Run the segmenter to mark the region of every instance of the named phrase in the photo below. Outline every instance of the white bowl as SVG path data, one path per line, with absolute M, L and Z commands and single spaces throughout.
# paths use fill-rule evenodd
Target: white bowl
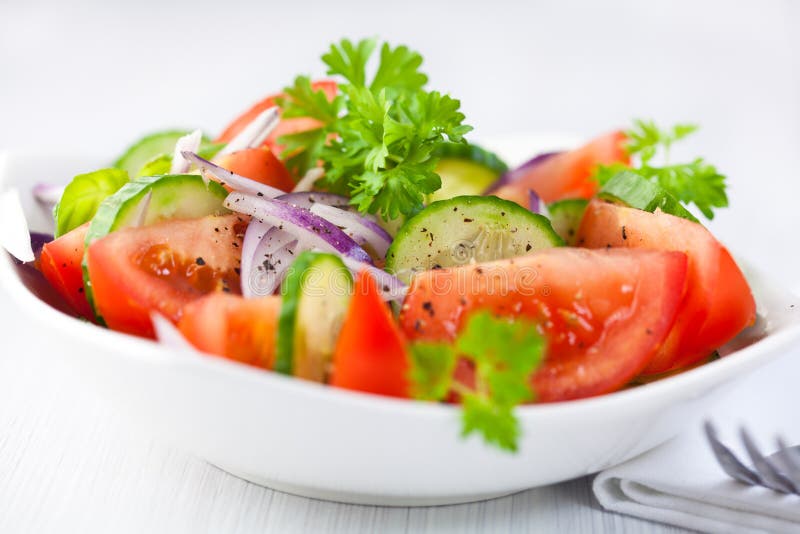
M 460 439 L 459 411 L 453 406 L 397 400 L 326 387 L 243 366 L 224 359 L 177 354 L 153 342 L 105 330 L 64 315 L 38 299 L 24 284 L 11 262 L 0 257 L 0 280 L 23 312 L 48 331 L 80 347 L 75 362 L 119 409 L 145 425 L 156 435 L 236 475 L 259 484 L 300 495 L 344 502 L 386 505 L 431 505 L 481 500 L 586 475 L 621 463 L 662 443 L 696 422 L 736 379 L 779 355 L 800 337 L 800 317 L 793 305 L 796 299 L 785 290 L 771 286 L 769 278 L 747 271 L 759 306 L 759 322 L 723 349 L 723 359 L 654 383 L 595 398 L 570 402 L 520 407 L 517 412 L 523 431 L 519 453 L 513 456 L 484 445 L 479 438 Z M 96 167 L 98 162 L 8 154 L 5 171 L 0 178 L 0 192 L 14 186 L 19 191 L 31 230 L 50 231 L 50 215 L 32 200 L 30 190 L 36 180 L 63 180 Z M 548 145 L 546 138 L 538 138 L 538 145 L 527 142 L 525 147 Z

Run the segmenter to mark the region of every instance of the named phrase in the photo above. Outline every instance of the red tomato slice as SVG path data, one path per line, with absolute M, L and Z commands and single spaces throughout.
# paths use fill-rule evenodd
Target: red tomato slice
M 531 168 L 529 172 L 516 181 L 506 185 L 493 192 L 498 197 L 514 201 L 527 207 L 529 200 L 529 190 L 534 190 L 546 203 L 568 198 L 591 198 L 597 191 L 600 185 L 591 177 L 598 165 L 609 165 L 615 163 L 630 164 L 630 158 L 624 148 L 626 137 L 622 131 L 615 131 L 599 137 L 577 149 L 552 156 Z
M 522 316 L 536 321 L 549 342 L 545 362 L 534 374 L 532 382 L 538 401 L 549 402 L 588 397 L 617 390 L 626 384 L 646 367 L 672 327 L 683 292 L 686 274 L 686 255 L 674 252 L 606 250 L 594 251 L 565 248 L 552 248 L 528 256 L 449 269 L 429 271 L 415 276 L 400 315 L 401 328 L 408 338 L 434 341 L 454 339 L 472 311 L 488 309 L 501 316 Z
M 152 338 L 154 333 L 150 317 L 151 311 L 156 311 L 175 322 L 179 320 L 184 306 L 206 294 L 216 291 L 239 291 L 240 250 L 245 224 L 238 215 L 213 216 L 192 220 L 176 220 L 145 227 L 124 229 L 110 234 L 92 243 L 87 252 L 88 269 L 97 310 L 111 329 Z
M 268 149 L 262 148 L 255 148 L 238 151 L 222 157 L 218 164 L 222 167 L 234 173 L 282 190 L 288 192 L 294 188 L 295 183 L 283 162 Z
M 241 296 L 222 293 L 212 293 L 185 306 L 178 326 L 183 335 L 196 347 L 202 351 L 265 369 L 272 369 L 274 365 L 277 327 L 281 301 L 280 297 L 274 296 L 251 299 L 245 299 Z
M 83 281 L 82 265 L 85 237 L 88 231 L 89 222 L 65 234 L 51 242 L 44 245 L 41 252 L 40 265 L 41 272 L 47 280 L 80 316 L 94 321 L 94 314 L 86 298 Z
M 227 143 L 233 138 L 263 111 L 276 105 L 276 99 L 283 96 L 283 92 L 268 96 L 254 105 L 228 125 L 223 132 L 214 142 L 219 143 Z M 314 119 L 306 118 L 292 118 L 281 120 L 277 127 L 270 135 L 265 142 L 278 156 L 283 148 L 277 145 L 276 140 L 281 136 L 313 129 L 319 127 L 320 123 Z M 322 80 L 311 83 L 313 90 L 323 90 L 331 101 L 337 94 L 337 85 L 335 81 L 329 80 Z
M 410 397 L 410 389 L 408 381 L 409 362 L 404 340 L 390 310 L 379 294 L 374 280 L 367 271 L 361 271 L 356 278 L 354 291 L 336 347 L 333 360 L 333 369 L 330 382 L 334 386 L 377 394 L 399 397 Z
M 660 212 L 652 213 L 593 200 L 588 206 L 577 235 L 578 244 L 591 248 L 610 247 L 644 248 L 685 252 L 688 257 L 687 290 L 676 322 L 666 342 L 645 372 L 649 374 L 661 373 L 692 364 L 706 357 L 714 350 L 731 339 L 755 319 L 755 303 L 746 280 L 728 252 L 704 226 L 690 221 Z

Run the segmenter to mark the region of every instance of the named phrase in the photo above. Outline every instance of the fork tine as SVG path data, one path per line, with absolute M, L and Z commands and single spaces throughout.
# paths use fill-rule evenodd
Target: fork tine
M 779 458 L 784 468 L 784 473 L 789 480 L 794 484 L 796 494 L 800 495 L 799 488 L 800 490 L 800 448 L 796 447 L 787 447 L 783 439 L 779 437 L 777 437 L 778 451 L 772 457 Z
M 718 439 L 716 429 L 710 421 L 705 421 L 704 426 L 705 434 L 715 457 L 722 470 L 736 480 L 745 484 L 752 485 L 761 485 L 761 480 L 759 476 L 739 461 L 737 457 Z
M 740 430 L 741 438 L 755 468 L 761 479 L 763 485 L 771 489 L 784 493 L 793 493 L 797 490 L 788 478 L 779 472 L 778 468 L 770 461 L 766 459 L 757 447 L 748 431 L 743 426 Z

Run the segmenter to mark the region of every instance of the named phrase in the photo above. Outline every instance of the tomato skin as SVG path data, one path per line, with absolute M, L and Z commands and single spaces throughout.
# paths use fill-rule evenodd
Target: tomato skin
M 284 93 L 278 93 L 266 97 L 244 112 L 226 127 L 223 132 L 214 142 L 219 143 L 227 143 L 231 140 L 254 119 L 263 111 L 276 105 L 276 99 L 283 97 Z M 281 136 L 313 129 L 319 127 L 320 123 L 316 120 L 304 117 L 296 118 L 282 119 L 278 125 L 265 142 L 265 146 L 269 146 L 278 157 L 283 148 L 277 144 L 277 139 Z M 322 80 L 311 83 L 313 90 L 323 90 L 330 100 L 336 96 L 338 90 L 336 82 L 332 80 Z
M 408 376 L 410 364 L 405 342 L 399 328 L 388 307 L 379 295 L 375 281 L 367 271 L 363 270 L 356 277 L 353 295 L 336 346 L 330 383 L 335 386 L 364 392 L 397 397 L 410 397 L 410 390 Z
M 238 291 L 240 284 L 237 270 L 240 264 L 243 220 L 236 215 L 214 216 L 191 220 L 175 220 L 144 227 L 119 230 L 93 242 L 87 252 L 87 264 L 96 307 L 108 326 L 114 330 L 150 338 L 155 337 L 150 315 L 154 310 L 174 322 L 179 321 L 184 306 L 210 292 L 218 290 Z
M 646 370 L 644 374 L 658 374 L 693 364 L 705 358 L 755 320 L 755 302 L 746 280 L 728 252 L 705 227 L 691 221 L 660 212 L 652 213 L 593 200 L 588 206 L 577 235 L 578 243 L 589 248 L 608 247 L 645 248 L 659 250 L 672 250 L 684 252 L 688 257 L 687 288 L 676 323 L 661 349 Z
M 500 316 L 528 318 L 537 322 L 549 342 L 544 364 L 531 377 L 538 401 L 549 402 L 581 398 L 614 391 L 625 385 L 646 367 L 671 328 L 683 293 L 686 273 L 686 257 L 683 253 L 671 252 L 607 250 L 591 251 L 563 247 L 544 250 L 528 256 L 493 262 L 424 272 L 415 276 L 400 315 L 401 330 L 411 340 L 450 341 L 455 338 L 472 311 L 488 309 Z M 461 378 L 469 379 L 469 371 L 464 369 Z
M 294 188 L 295 184 L 289 172 L 281 160 L 266 148 L 253 148 L 239 151 L 223 156 L 218 163 L 222 167 L 234 173 L 267 185 L 289 192 Z
M 47 280 L 80 316 L 93 321 L 95 320 L 94 314 L 87 300 L 84 290 L 82 267 L 85 237 L 88 231 L 89 222 L 78 227 L 43 246 L 39 265 L 42 273 Z
M 514 201 L 527 208 L 529 201 L 529 190 L 534 190 L 544 202 L 550 202 L 570 198 L 591 198 L 599 190 L 599 184 L 591 177 L 597 166 L 618 163 L 630 165 L 630 157 L 623 146 L 627 138 L 623 131 L 614 131 L 596 138 L 579 148 L 552 156 L 534 167 L 517 181 L 503 186 L 491 193 L 501 198 Z
M 225 293 L 212 293 L 186 305 L 183 310 L 178 326 L 182 334 L 199 350 L 264 369 L 274 368 L 277 327 L 281 301 L 280 297 L 273 296 L 251 299 Z

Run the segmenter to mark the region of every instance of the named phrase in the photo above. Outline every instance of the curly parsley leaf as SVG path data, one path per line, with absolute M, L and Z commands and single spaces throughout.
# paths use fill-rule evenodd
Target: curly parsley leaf
M 343 103 L 340 95 L 331 100 L 322 89 L 313 89 L 309 76 L 297 76 L 293 85 L 284 89 L 285 96 L 276 99 L 278 104 L 282 109 L 283 118 L 302 117 L 307 117 L 315 119 L 326 125 L 333 123 L 338 119 Z
M 701 158 L 697 158 L 690 163 L 660 167 L 641 167 L 638 172 L 648 178 L 653 179 L 664 189 L 685 204 L 693 203 L 707 219 L 711 220 L 714 216 L 714 208 L 728 207 L 728 198 L 726 192 L 725 176 L 719 173 L 715 167 L 707 163 Z
M 413 393 L 418 398 L 429 400 L 442 400 L 451 389 L 458 392 L 462 400 L 462 435 L 466 437 L 473 433 L 480 433 L 486 442 L 512 452 L 517 450 L 520 433 L 519 424 L 513 412 L 515 406 L 535 399 L 530 383 L 530 376 L 541 364 L 544 358 L 546 346 L 544 338 L 539 334 L 535 324 L 521 319 L 509 320 L 495 317 L 487 311 L 479 311 L 471 316 L 453 345 L 438 343 L 419 343 L 411 346 L 412 363 L 411 380 Z M 453 370 L 458 357 L 468 359 L 475 369 L 475 388 L 471 389 L 453 380 Z
M 632 128 L 625 132 L 627 137 L 626 149 L 630 155 L 639 157 L 639 165 L 632 168 L 637 174 L 658 184 L 670 195 L 684 204 L 694 204 L 707 219 L 711 220 L 714 216 L 714 209 L 728 206 L 725 177 L 712 165 L 699 157 L 688 163 L 670 164 L 669 157 L 672 144 L 684 139 L 698 130 L 698 125 L 686 123 L 677 124 L 667 129 L 659 128 L 653 121 L 636 119 Z M 621 172 L 629 169 L 620 163 L 606 166 L 601 165 L 595 170 L 594 178 L 603 186 Z M 653 162 L 659 156 L 663 163 L 659 165 Z
M 370 91 L 377 92 L 387 88 L 392 88 L 410 91 L 416 91 L 422 89 L 428 81 L 427 75 L 419 71 L 423 59 L 421 55 L 402 45 L 393 49 L 385 42 L 381 48 L 380 63 L 377 71 L 370 86 Z
M 435 401 L 445 398 L 449 391 L 451 386 L 452 377 L 456 362 L 456 355 L 450 345 L 441 343 L 418 342 L 410 346 L 410 353 L 412 364 L 410 373 L 410 382 L 412 386 L 412 394 L 416 399 Z
M 340 86 L 341 95 L 331 101 L 320 91 L 314 91 L 307 77 L 298 77 L 293 87 L 286 88 L 287 97 L 281 101 L 285 117 L 310 117 L 322 123 L 321 129 L 313 134 L 291 134 L 278 139 L 287 146 L 284 155 L 295 174 L 302 174 L 321 159 L 327 172 L 321 182 L 328 190 L 349 196 L 360 211 L 379 214 L 386 219 L 413 214 L 422 208 L 424 199 L 442 186 L 434 169 L 438 158 L 434 151 L 445 142 L 464 142 L 463 136 L 472 129 L 464 124 L 459 101 L 435 91 L 424 91 L 428 78 L 419 70 L 423 56 L 403 45 L 393 48 L 385 43 L 381 48 L 379 63 L 371 82 L 368 82 L 367 64 L 377 45 L 373 39 L 367 39 L 354 43 L 348 39 L 332 45 L 322 59 L 328 67 L 328 74 L 340 76 L 347 82 Z
M 330 51 L 322 56 L 322 60 L 328 67 L 327 75 L 339 75 L 343 77 L 353 86 L 366 86 L 366 65 L 376 45 L 376 41 L 372 39 L 364 39 L 355 44 L 344 38 L 340 43 L 331 45 Z

